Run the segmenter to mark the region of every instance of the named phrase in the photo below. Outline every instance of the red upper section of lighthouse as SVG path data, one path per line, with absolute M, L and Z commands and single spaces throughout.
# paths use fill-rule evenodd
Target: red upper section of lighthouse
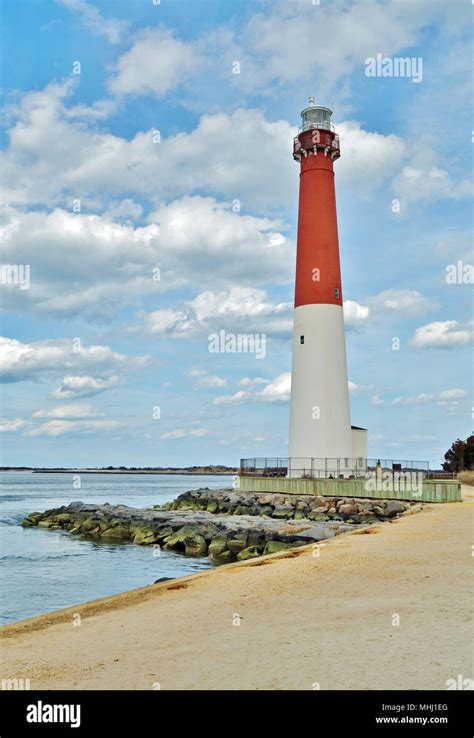
M 342 306 L 342 292 L 334 180 L 333 161 L 339 157 L 339 140 L 330 122 L 331 111 L 327 108 L 312 105 L 303 111 L 303 128 L 294 142 L 294 158 L 300 161 L 300 184 L 295 298 L 295 307 L 310 304 L 326 304 Z

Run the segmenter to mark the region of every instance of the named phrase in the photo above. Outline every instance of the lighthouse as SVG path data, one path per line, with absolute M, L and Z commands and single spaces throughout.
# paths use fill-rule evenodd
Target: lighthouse
M 293 469 L 308 468 L 308 459 L 319 460 L 327 465 L 327 460 L 337 460 L 333 468 L 347 476 L 354 465 L 354 457 L 367 456 L 360 428 L 351 428 L 340 262 L 334 176 L 334 163 L 340 156 L 339 138 L 331 122 L 332 110 L 316 104 L 314 98 L 309 98 L 309 106 L 302 111 L 302 127 L 294 140 L 293 157 L 300 165 L 300 177 L 292 361 L 291 405 L 290 412 L 289 455 Z

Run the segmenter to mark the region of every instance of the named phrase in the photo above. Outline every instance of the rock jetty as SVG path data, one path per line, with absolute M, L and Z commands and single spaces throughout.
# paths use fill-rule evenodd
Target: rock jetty
M 213 564 L 220 564 L 247 559 L 323 540 L 360 526 L 391 519 L 405 512 L 413 503 L 388 500 L 377 500 L 253 493 L 240 493 L 231 489 L 215 490 L 202 489 L 184 493 L 171 503 L 147 508 L 135 508 L 123 505 L 72 503 L 68 506 L 28 514 L 21 524 L 26 528 L 35 527 L 67 531 L 71 534 L 105 542 L 130 542 L 141 545 L 158 546 L 190 556 L 203 557 L 207 555 Z

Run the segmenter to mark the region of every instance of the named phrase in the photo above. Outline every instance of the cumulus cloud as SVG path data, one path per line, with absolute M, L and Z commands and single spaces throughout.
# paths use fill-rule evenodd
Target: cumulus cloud
M 110 102 L 103 101 L 92 108 L 66 105 L 75 88 L 73 80 L 62 84 L 52 83 L 43 90 L 28 92 L 10 112 L 9 144 L 1 159 L 5 200 L 12 204 L 39 203 L 72 207 L 72 200 L 82 193 L 83 206 L 109 208 L 111 198 L 128 201 L 131 192 L 152 202 L 160 198 L 176 198 L 195 193 L 220 196 L 231 201 L 235 210 L 240 209 L 242 213 L 284 206 L 296 196 L 298 184 L 297 168 L 288 150 L 297 129 L 286 120 L 270 120 L 258 109 L 240 108 L 230 113 L 203 114 L 193 130 L 164 137 L 154 129 L 139 131 L 131 138 L 127 139 L 97 128 L 95 119 L 110 112 Z M 404 160 L 405 144 L 398 136 L 366 131 L 357 120 L 337 123 L 342 145 L 346 153 L 337 164 L 339 185 L 366 194 L 397 174 Z M 258 142 L 258 156 L 266 167 L 256 166 L 255 147 L 249 142 Z
M 291 373 L 287 372 L 280 375 L 271 381 L 269 380 L 263 390 L 257 391 L 248 391 L 240 390 L 233 395 L 221 396 L 214 399 L 214 405 L 225 405 L 240 404 L 250 402 L 275 403 L 284 403 L 289 401 L 291 388 Z
M 363 305 L 355 301 L 349 300 L 344 300 L 344 312 L 345 324 L 349 327 L 361 326 L 374 319 L 379 319 L 392 313 L 396 313 L 405 316 L 414 316 L 421 315 L 434 309 L 438 306 L 437 302 L 424 296 L 416 290 L 406 289 L 387 289 L 372 297 L 367 298 L 367 305 Z
M 72 207 L 72 201 L 81 193 L 83 208 L 90 202 L 94 208 L 107 205 L 111 198 L 130 199 L 131 192 L 140 195 L 150 201 L 196 193 L 213 194 L 217 192 L 229 199 L 239 198 L 242 211 L 264 206 L 287 203 L 291 187 L 296 194 L 298 178 L 289 148 L 296 129 L 286 121 L 269 121 L 260 110 L 248 109 L 202 116 L 193 131 L 157 138 L 157 129 L 138 131 L 130 140 L 98 128 L 94 119 L 111 105 L 104 102 L 93 110 L 68 104 L 76 86 L 73 80 L 62 83 L 51 83 L 42 90 L 28 92 L 9 111 L 9 143 L 1 158 L 4 200 L 13 204 L 38 203 Z M 267 162 L 265 167 L 255 166 L 255 152 L 249 141 L 259 141 L 259 156 Z M 219 152 L 216 156 L 216 141 L 219 141 Z
M 119 306 L 140 300 L 144 296 L 198 281 L 203 286 L 214 285 L 218 278 L 221 285 L 287 281 L 291 272 L 293 246 L 279 231 L 280 221 L 234 213 L 229 205 L 219 204 L 211 198 L 186 197 L 161 208 L 153 214 L 153 222 L 143 227 L 135 227 L 130 223 L 117 223 L 105 216 L 75 214 L 56 207 L 50 214 L 39 211 L 22 212 L 10 209 L 5 213 L 0 229 L 4 246 L 3 257 L 5 263 L 30 264 L 30 286 L 29 290 L 4 289 L 3 307 L 13 310 L 65 315 L 92 315 L 107 318 L 115 315 Z
M 239 385 L 249 389 L 240 390 L 231 395 L 224 395 L 214 398 L 214 405 L 235 405 L 247 403 L 285 403 L 290 400 L 291 392 L 291 372 L 285 372 L 271 380 L 258 377 L 254 379 L 248 378 L 239 381 Z M 365 395 L 369 396 L 371 404 L 377 405 L 385 402 L 380 399 L 377 389 L 374 385 L 360 385 L 348 380 L 349 391 L 351 395 Z M 266 385 L 260 390 L 254 389 L 260 385 Z
M 305 0 L 279 0 L 266 9 L 253 14 L 237 40 L 228 33 L 223 37 L 221 45 L 224 54 L 227 46 L 234 59 L 242 59 L 242 71 L 235 83 L 245 89 L 265 92 L 271 84 L 285 86 L 301 81 L 301 69 L 310 70 L 318 79 L 319 91 L 326 95 L 333 85 L 359 67 L 362 76 L 366 57 L 375 55 L 382 48 L 387 56 L 414 44 L 425 25 L 429 25 L 438 10 L 421 2 L 400 3 L 395 0 L 384 2 L 345 3 L 341 13 L 341 4 L 329 3 L 314 4 Z
M 131 358 L 117 352 L 112 351 L 108 346 L 99 345 L 83 346 L 81 342 L 64 339 L 56 339 L 27 343 L 23 343 L 18 340 L 4 337 L 0 337 L 0 380 L 4 382 L 41 381 L 61 376 L 66 370 L 94 370 L 106 378 L 119 368 L 127 368 L 133 366 L 142 366 L 147 363 L 148 358 L 144 356 Z
M 115 375 L 105 378 L 98 378 L 87 375 L 70 375 L 64 377 L 59 387 L 53 391 L 51 397 L 58 400 L 66 400 L 76 398 L 89 397 L 113 388 L 119 386 L 122 382 L 119 376 Z
M 437 302 L 424 296 L 416 290 L 406 289 L 387 289 L 372 298 L 368 300 L 370 309 L 374 315 L 383 315 L 391 313 L 398 313 L 402 315 L 411 316 L 421 315 L 437 307 Z
M 188 375 L 195 380 L 195 385 L 199 387 L 209 388 L 218 387 L 225 387 L 227 384 L 227 379 L 216 375 L 210 375 L 207 371 L 203 370 L 194 369 L 189 371 Z
M 472 196 L 474 186 L 467 180 L 457 182 L 453 180 L 448 171 L 436 166 L 421 168 L 409 165 L 404 167 L 394 180 L 393 185 L 394 191 L 403 202 L 433 202 L 443 199 L 459 199 Z
M 337 186 L 348 190 L 355 189 L 359 193 L 366 195 L 378 188 L 391 177 L 395 175 L 404 159 L 406 145 L 402 139 L 393 134 L 385 135 L 364 130 L 358 121 L 346 121 L 337 124 L 337 131 L 340 137 L 342 154 L 341 159 L 337 163 Z
M 30 309 L 50 314 L 73 315 L 89 311 L 106 316 L 114 314 L 118 302 L 127 294 L 128 298 L 156 288 L 154 273 L 157 263 L 157 240 L 159 229 L 156 223 L 137 229 L 129 224 L 117 224 L 105 217 L 74 214 L 58 208 L 49 213 L 37 211 L 23 212 L 11 210 L 5 213 L 0 229 L 4 246 L 3 259 L 10 263 L 30 264 L 31 270 L 30 289 L 23 291 L 11 289 L 4 294 L 4 307 L 13 310 L 25 311 Z
M 249 392 L 241 390 L 232 395 L 221 396 L 214 399 L 214 405 L 222 405 L 241 404 L 246 402 L 250 402 L 255 400 L 255 395 Z
M 245 332 L 270 332 L 278 334 L 288 333 L 292 327 L 291 303 L 272 304 L 267 301 L 265 291 L 246 287 L 232 287 L 228 290 L 217 292 L 207 291 L 198 295 L 195 299 L 185 304 L 181 309 L 175 310 L 170 309 L 154 311 L 143 316 L 146 332 L 157 334 L 170 334 L 184 337 L 201 332 L 219 328 Z
M 286 402 L 290 400 L 291 384 L 291 373 L 287 372 L 278 376 L 264 388 L 261 392 L 257 393 L 260 402 Z
M 444 348 L 448 349 L 455 348 L 467 345 L 471 343 L 473 338 L 473 322 L 463 324 L 453 320 L 448 320 L 444 321 L 436 321 L 417 328 L 414 335 L 410 340 L 410 344 L 418 348 Z
M 139 33 L 130 49 L 120 57 L 114 66 L 114 73 L 109 81 L 109 89 L 116 94 L 153 94 L 160 97 L 170 90 L 175 88 L 191 74 L 195 74 L 199 63 L 198 55 L 192 44 L 184 43 L 175 37 L 171 31 L 165 28 L 147 28 Z
M 234 211 L 230 204 L 219 203 L 211 197 L 186 197 L 161 207 L 150 215 L 150 220 L 160 225 L 160 259 L 163 263 L 163 281 L 170 280 L 175 284 L 191 282 L 207 286 L 215 284 L 217 278 L 224 285 L 241 283 L 254 285 L 271 282 L 285 282 L 289 280 L 293 261 L 293 243 L 280 232 L 283 226 L 280 220 L 256 217 Z
M 345 300 L 343 304 L 345 326 L 357 326 L 367 321 L 370 311 L 368 306 L 362 305 L 355 301 Z

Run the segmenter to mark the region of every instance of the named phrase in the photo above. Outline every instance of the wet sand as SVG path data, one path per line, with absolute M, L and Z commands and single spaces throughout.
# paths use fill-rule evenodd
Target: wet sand
M 31 689 L 146 689 L 240 689 L 342 689 L 445 689 L 448 678 L 473 678 L 472 640 L 474 488 L 463 486 L 463 503 L 425 505 L 421 513 L 409 515 L 392 523 L 377 524 L 364 533 L 341 536 L 321 544 L 319 551 L 311 546 L 166 582 L 7 626 L 1 629 L 1 678 L 30 679 Z

